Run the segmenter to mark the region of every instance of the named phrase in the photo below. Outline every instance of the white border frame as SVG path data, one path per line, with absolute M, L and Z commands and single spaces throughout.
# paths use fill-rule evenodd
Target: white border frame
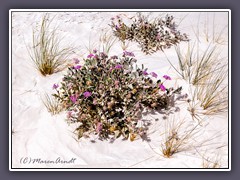
M 10 9 L 9 12 L 9 171 L 231 171 L 231 50 L 231 9 Z M 143 168 L 135 169 L 128 168 L 130 169 L 111 169 L 113 168 L 105 169 L 83 169 L 65 168 L 67 169 L 55 168 L 48 169 L 42 168 L 26 168 L 22 169 L 12 168 L 12 151 L 11 153 L 12 143 L 11 139 L 12 133 L 12 111 L 11 113 L 12 107 L 12 86 L 11 82 L 12 78 L 12 53 L 11 55 L 12 47 L 12 43 L 11 39 L 12 35 L 12 18 L 11 16 L 12 12 L 26 12 L 24 11 L 31 12 L 77 12 L 75 11 L 84 12 L 90 12 L 94 11 L 103 12 L 109 11 L 116 12 L 126 12 L 130 11 L 135 12 L 142 12 L 140 11 L 149 12 L 155 12 L 159 11 L 164 12 L 190 12 L 188 11 L 195 12 L 193 11 L 202 12 L 214 11 L 221 12 L 229 12 L 228 25 L 228 64 L 228 82 L 229 98 L 228 117 L 229 125 L 228 129 L 229 131 L 228 136 L 229 140 L 228 145 L 229 152 L 228 157 L 229 165 L 228 169 L 186 169 L 176 169 L 172 168 L 166 169 L 150 169 L 152 168 L 147 169 Z

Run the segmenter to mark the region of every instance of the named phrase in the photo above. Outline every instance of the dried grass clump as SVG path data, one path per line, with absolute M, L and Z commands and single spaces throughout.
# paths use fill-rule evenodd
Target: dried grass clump
M 50 97 L 47 93 L 46 95 L 45 93 L 44 98 L 42 98 L 42 101 L 44 105 L 48 111 L 49 113 L 50 111 L 51 115 L 55 115 L 60 113 L 64 109 L 62 105 L 57 101 L 56 100 L 54 97 L 53 99 L 51 95 Z
M 166 135 L 164 143 L 162 145 L 162 152 L 164 156 L 164 157 L 168 158 L 172 157 L 176 153 L 188 150 L 191 148 L 191 143 L 194 136 L 199 132 L 198 127 L 199 129 L 199 124 L 197 124 L 193 126 L 187 126 L 185 120 L 182 120 L 178 122 L 177 121 L 175 118 L 173 118 L 166 121 L 166 123 L 165 130 L 166 128 L 165 137 Z
M 210 45 L 206 48 L 202 52 L 198 46 L 196 49 L 195 45 L 191 45 L 189 42 L 188 48 L 186 52 L 182 52 L 179 46 L 176 46 L 176 51 L 178 59 L 180 72 L 179 70 L 177 71 L 181 76 L 183 79 L 187 80 L 190 84 L 197 85 L 205 83 L 212 75 L 218 71 L 225 66 L 226 66 L 226 63 L 221 62 L 225 59 L 220 56 L 221 54 L 219 47 L 219 46 L 216 45 L 212 46 Z
M 43 76 L 50 75 L 54 73 L 58 72 L 66 68 L 66 61 L 73 50 L 73 48 L 69 47 L 61 47 L 61 43 L 62 37 L 58 37 L 57 32 L 57 27 L 51 29 L 51 25 L 54 18 L 50 19 L 49 14 L 45 14 L 42 19 L 41 26 L 40 24 L 40 29 L 36 30 L 33 30 L 32 41 L 32 47 L 30 50 L 30 56 L 34 64 L 37 69 Z
M 211 16 L 209 13 L 206 13 L 204 19 L 203 26 L 203 30 L 201 31 L 198 30 L 202 28 L 200 27 L 199 26 L 199 22 L 197 26 L 198 27 L 193 27 L 195 34 L 198 38 L 199 40 L 199 37 L 203 36 L 203 40 L 209 43 L 211 43 L 221 45 L 227 45 L 228 41 L 227 35 L 228 33 L 228 25 L 222 26 L 221 24 L 217 24 L 216 21 L 215 14 L 214 12 Z M 200 19 L 200 14 L 199 16 L 199 21 Z
M 110 51 L 115 43 L 116 43 L 117 39 L 115 36 L 114 36 L 109 32 L 104 32 L 100 37 L 99 41 L 100 41 L 99 49 L 106 54 L 109 54 Z
M 202 106 L 204 111 L 205 109 L 205 114 L 214 114 L 218 113 L 225 112 L 228 110 L 228 85 L 226 85 L 225 86 L 224 81 L 227 75 L 227 72 L 223 70 L 218 72 L 211 77 L 206 84 L 199 85 L 197 88 L 197 96 L 201 103 L 201 108 Z
M 180 76 L 194 86 L 194 92 L 193 101 L 200 101 L 200 106 L 205 110 L 205 114 L 213 114 L 222 112 L 227 111 L 228 105 L 228 100 L 227 87 L 226 83 L 228 75 L 228 67 L 226 59 L 222 57 L 220 52 L 221 50 L 218 45 L 211 46 L 210 44 L 201 54 L 201 50 L 197 47 L 196 50 L 194 44 L 193 46 L 189 45 L 186 53 L 182 53 L 179 47 L 176 47 L 176 51 L 178 56 L 179 68 L 174 67 L 177 71 Z
M 215 158 L 207 158 L 203 157 L 202 167 L 205 168 L 211 168 L 212 169 L 217 168 L 221 168 L 221 164 L 220 159 L 217 155 Z
M 112 18 L 111 27 L 115 36 L 119 38 L 122 42 L 129 41 L 133 41 L 138 43 L 141 47 L 141 51 L 147 54 L 151 54 L 164 49 L 172 47 L 174 45 L 178 44 L 182 41 L 188 41 L 188 38 L 186 34 L 182 34 L 177 30 L 177 26 L 174 20 L 173 16 L 166 15 L 165 18 L 155 18 L 152 22 L 145 16 L 139 13 L 135 18 L 131 19 L 129 25 L 123 21 L 123 20 L 120 16 L 116 16 L 116 18 Z
M 92 133 L 97 134 L 100 139 L 117 138 L 122 136 L 125 139 L 135 140 L 136 135 L 142 136 L 146 133 L 147 127 L 138 125 L 138 120 L 141 119 L 143 108 L 154 109 L 163 109 L 169 107 L 171 97 L 176 93 L 179 93 L 181 89 L 166 88 L 161 80 L 157 78 L 157 74 L 153 72 L 148 72 L 144 67 L 140 68 L 136 67 L 136 60 L 133 53 L 125 51 L 122 56 L 113 56 L 109 57 L 105 53 L 96 51 L 92 54 L 89 54 L 85 60 L 84 66 L 77 64 L 73 67 L 69 68 L 68 72 L 64 77 L 59 88 L 54 95 L 58 101 L 64 105 L 68 111 L 67 119 L 69 123 L 78 123 L 79 127 L 75 130 L 79 138 Z M 165 79 L 170 79 L 170 76 L 164 76 Z

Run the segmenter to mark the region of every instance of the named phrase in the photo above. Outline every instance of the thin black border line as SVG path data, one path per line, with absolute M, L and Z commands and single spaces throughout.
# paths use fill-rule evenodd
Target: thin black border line
M 119 171 L 126 169 L 130 170 L 128 171 L 133 171 L 137 169 L 140 170 L 148 169 L 152 169 L 153 171 L 157 169 L 162 170 L 166 169 L 171 170 L 173 169 L 173 171 L 177 169 L 179 170 L 182 169 L 186 171 L 188 171 L 190 169 L 198 170 L 202 170 L 204 172 L 211 170 L 216 170 L 213 172 L 217 172 L 226 169 L 230 171 L 231 170 L 229 164 L 230 159 L 229 158 L 230 147 L 229 146 L 230 139 L 229 132 L 229 111 L 230 97 L 229 93 L 230 87 L 229 83 L 230 79 L 229 70 L 229 64 L 231 60 L 229 59 L 229 55 L 230 51 L 229 44 L 230 33 L 229 29 L 229 21 L 231 21 L 229 14 L 230 8 L 229 11 L 181 11 L 181 8 L 180 11 L 66 11 L 44 11 L 19 11 L 15 11 L 10 9 L 9 11 L 11 12 L 11 45 L 11 131 L 12 129 L 12 13 L 15 12 L 20 12 L 18 13 L 25 12 L 37 12 L 35 13 L 42 12 L 90 12 L 117 12 L 115 13 L 124 12 L 172 12 L 227 12 L 228 14 L 228 168 L 180 168 L 13 168 L 12 165 L 12 132 L 8 132 L 11 133 L 11 169 L 9 170 L 19 169 L 20 172 L 23 169 L 33 169 L 37 171 L 38 170 L 52 169 L 57 171 L 60 170 L 64 169 L 67 170 L 67 169 L 74 170 L 80 169 L 84 170 L 87 169 L 91 169 L 96 170 L 96 169 L 100 170 L 102 169 L 108 171 L 106 170 L 115 169 L 119 169 Z M 231 130 L 231 134 L 232 136 L 232 132 Z M 231 44 L 232 46 L 232 41 Z

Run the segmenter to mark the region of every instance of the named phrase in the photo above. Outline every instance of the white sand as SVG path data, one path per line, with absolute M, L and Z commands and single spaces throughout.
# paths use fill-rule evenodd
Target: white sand
M 12 127 L 15 133 L 12 136 L 12 168 L 86 168 L 202 168 L 203 158 L 218 159 L 222 168 L 228 168 L 228 117 L 227 113 L 211 116 L 202 116 L 203 121 L 202 124 L 186 145 L 187 149 L 181 152 L 175 154 L 170 158 L 166 158 L 162 156 L 161 147 L 165 137 L 166 123 L 174 118 L 176 122 L 184 119 L 187 125 L 180 132 L 184 133 L 188 127 L 190 128 L 197 124 L 196 120 L 193 120 L 188 110 L 188 104 L 184 101 L 177 101 L 175 106 L 180 108 L 180 112 L 175 112 L 166 120 L 162 120 L 163 114 L 149 115 L 143 118 L 152 123 L 149 130 L 150 143 L 139 139 L 132 142 L 128 141 L 124 141 L 120 138 L 113 143 L 106 141 L 100 141 L 96 139 L 95 143 L 90 142 L 90 139 L 81 139 L 77 142 L 73 133 L 74 127 L 69 125 L 65 122 L 66 116 L 65 112 L 52 116 L 47 110 L 40 99 L 46 91 L 49 94 L 53 93 L 52 85 L 61 81 L 64 71 L 45 77 L 41 76 L 39 72 L 34 69 L 26 47 L 31 44 L 32 32 L 32 27 L 39 23 L 43 14 L 38 12 L 12 12 L 12 23 Z M 98 48 L 96 43 L 100 34 L 105 30 L 110 30 L 109 24 L 110 18 L 117 15 L 117 12 L 60 12 L 51 14 L 56 15 L 53 24 L 59 25 L 59 35 L 64 36 L 64 41 L 77 47 L 76 54 L 72 57 L 82 58 L 87 56 L 88 52 L 85 46 L 88 46 L 89 42 L 93 44 L 93 48 Z M 223 12 L 208 13 L 190 12 L 178 12 L 168 13 L 174 15 L 177 22 L 181 22 L 178 29 L 188 34 L 192 42 L 197 40 L 195 33 L 199 32 L 200 48 L 208 47 L 203 33 L 207 26 L 211 37 L 213 33 L 213 17 L 215 17 L 214 32 L 215 35 L 220 32 L 223 28 L 228 26 L 228 20 L 227 13 Z M 128 50 L 134 52 L 139 65 L 143 63 L 151 71 L 155 71 L 160 77 L 167 73 L 174 79 L 170 82 L 166 82 L 166 86 L 172 86 L 174 87 L 183 86 L 183 90 L 182 94 L 187 93 L 190 95 L 189 86 L 185 81 L 180 79 L 176 72 L 172 69 L 162 52 L 158 52 L 150 56 L 144 55 L 134 43 L 130 43 Z M 75 163 L 33 163 L 30 159 L 37 159 L 54 161 L 58 158 L 68 161 L 76 157 Z M 177 63 L 177 57 L 174 48 L 165 51 L 168 58 L 175 64 Z M 114 46 L 110 54 L 120 55 L 122 52 L 119 41 Z M 228 51 L 226 42 L 223 46 L 223 56 L 227 56 Z M 125 13 L 129 18 L 136 13 Z M 182 42 L 181 47 L 187 47 L 187 43 Z M 227 38 L 227 28 L 224 32 L 224 37 Z M 154 12 L 152 16 L 157 16 L 160 14 Z M 157 121 L 153 120 L 156 118 L 160 119 Z

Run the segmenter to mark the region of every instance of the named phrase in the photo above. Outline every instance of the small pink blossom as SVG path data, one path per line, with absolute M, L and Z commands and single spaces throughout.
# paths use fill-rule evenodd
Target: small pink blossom
M 132 52 L 124 51 L 123 54 L 124 56 L 128 56 L 135 57 L 134 53 Z
M 51 88 L 56 89 L 60 86 L 57 84 L 53 84 L 53 87 Z
M 157 77 L 159 76 L 154 72 L 149 73 L 153 76 L 152 77 L 158 78 Z
M 81 65 L 78 65 L 73 67 L 76 71 L 77 70 L 81 68 Z
M 171 77 L 167 75 L 164 75 L 163 78 L 165 78 L 167 80 L 171 80 Z
M 165 91 L 166 89 L 166 87 L 162 84 L 160 84 L 159 87 L 162 91 Z
M 145 69 L 145 71 L 143 71 L 143 75 L 148 75 L 148 73 Z
M 75 94 L 75 95 L 70 96 L 70 100 L 74 103 L 76 103 L 78 97 L 79 96 Z
M 117 65 L 116 64 L 115 69 L 120 69 L 124 66 L 120 65 Z
M 77 58 L 73 58 L 73 60 L 75 64 L 79 64 L 80 60 Z
M 84 97 L 88 98 L 89 97 L 93 94 L 92 93 L 88 91 L 87 91 L 83 93 Z
M 87 58 L 90 58 L 94 57 L 94 53 L 93 55 L 92 53 L 88 55 Z

